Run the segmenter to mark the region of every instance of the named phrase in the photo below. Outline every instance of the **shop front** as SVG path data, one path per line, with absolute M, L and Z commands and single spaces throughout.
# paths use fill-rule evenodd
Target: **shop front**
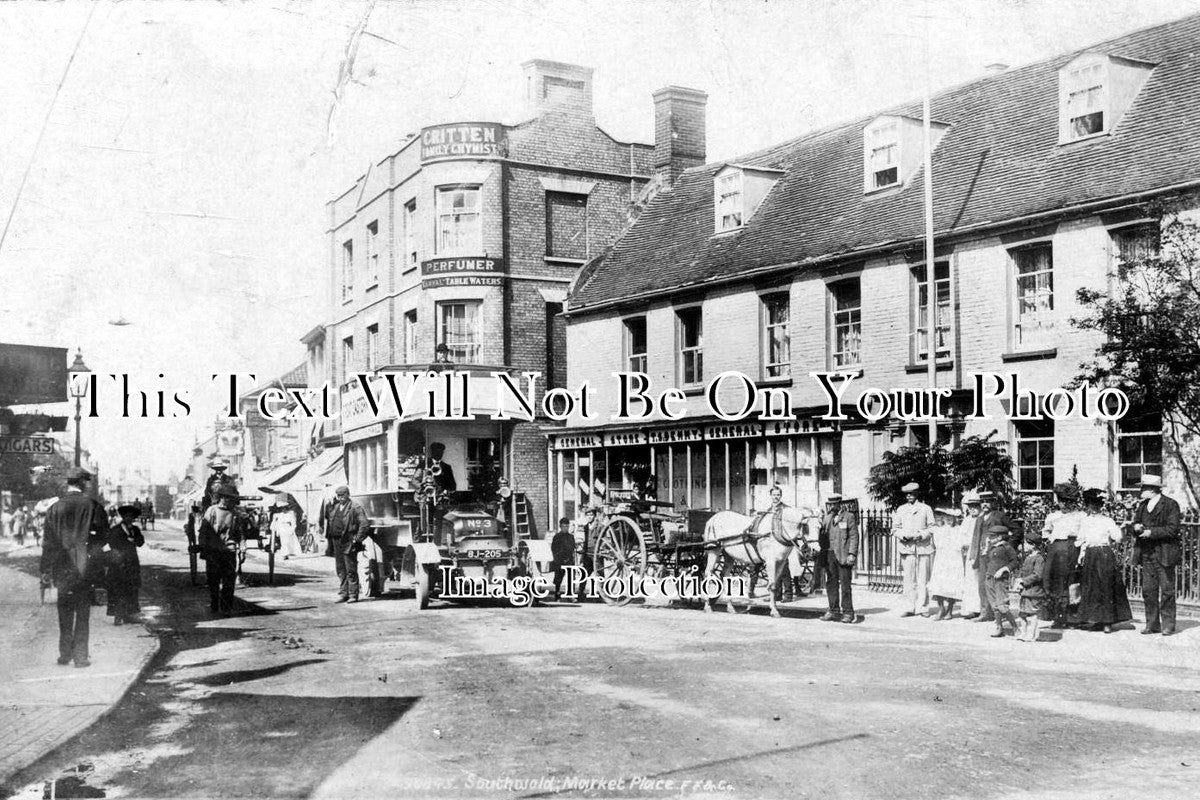
M 589 507 L 603 504 L 610 489 L 639 489 L 674 504 L 677 510 L 731 510 L 743 513 L 767 507 L 770 486 L 782 486 L 786 504 L 817 509 L 831 492 L 840 491 L 840 432 L 835 423 L 822 420 L 730 423 L 712 420 L 683 425 L 664 425 L 548 431 L 550 468 L 553 477 L 549 511 L 554 518 L 579 516 Z

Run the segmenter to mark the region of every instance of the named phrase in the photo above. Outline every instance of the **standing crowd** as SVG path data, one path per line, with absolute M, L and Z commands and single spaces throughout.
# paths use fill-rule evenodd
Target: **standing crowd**
M 903 589 L 902 616 L 924 616 L 944 620 L 952 618 L 956 602 L 961 604 L 961 617 L 993 625 L 992 636 L 1003 637 L 1008 627 L 1019 640 L 1036 641 L 1040 622 L 1052 628 L 1078 627 L 1111 633 L 1118 624 L 1132 619 L 1119 547 L 1128 535 L 1133 541 L 1132 561 L 1141 568 L 1146 624 L 1142 634 L 1176 633 L 1175 571 L 1181 560 L 1180 506 L 1162 493 L 1162 477 L 1148 474 L 1141 479 L 1141 500 L 1123 529 L 1103 511 L 1108 492 L 1099 488 L 1082 490 L 1065 483 L 1054 486 L 1055 508 L 1045 519 L 1041 529 L 1027 528 L 1022 536 L 991 491 L 967 492 L 961 509 L 932 509 L 920 499 L 920 486 L 913 482 L 902 487 L 906 500 L 893 514 L 892 529 L 900 554 Z M 829 600 L 832 613 L 838 604 L 831 591 Z M 938 605 L 935 613 L 930 606 L 930 598 Z

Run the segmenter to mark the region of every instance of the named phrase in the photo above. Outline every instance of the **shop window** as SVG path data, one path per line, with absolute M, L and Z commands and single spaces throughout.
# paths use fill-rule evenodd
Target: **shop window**
M 632 372 L 647 373 L 647 325 L 645 316 L 627 318 L 623 322 L 623 338 L 626 369 Z
M 436 198 L 437 234 L 436 248 L 439 255 L 480 255 L 483 251 L 482 238 L 481 191 L 478 186 L 439 187 Z
M 1163 425 L 1161 415 L 1154 413 L 1128 414 L 1117 422 L 1117 450 L 1119 477 L 1119 487 L 1123 490 L 1136 490 L 1140 488 L 1140 481 L 1143 474 L 1163 475 Z
M 480 301 L 470 302 L 447 302 L 437 304 L 437 344 L 445 344 L 448 349 L 448 358 L 454 363 L 478 363 L 481 349 L 479 323 Z
M 790 376 L 790 295 L 785 291 L 762 296 L 763 351 L 762 375 L 767 378 L 778 378 Z
M 581 260 L 587 259 L 587 195 L 574 193 L 547 191 L 545 199 L 546 233 L 546 253 L 547 257 Z
M 742 440 L 729 443 L 729 462 L 728 466 L 729 484 L 729 495 L 728 509 L 743 514 L 747 512 L 746 499 L 748 475 L 746 457 L 746 444 Z
M 1016 460 L 1018 490 L 1025 492 L 1048 492 L 1053 490 L 1055 467 L 1055 451 L 1054 440 L 1055 426 L 1053 420 L 1033 420 L 1031 421 L 1014 421 L 1017 447 Z
M 912 349 L 910 355 L 914 363 L 924 363 L 928 359 L 931 321 L 930 316 L 930 296 L 929 285 L 926 279 L 926 267 L 923 263 L 914 267 L 911 272 L 912 296 Z M 935 262 L 934 295 L 936 299 L 936 332 L 934 337 L 937 360 L 949 359 L 952 355 L 951 340 L 951 327 L 953 316 L 949 261 Z
M 1050 344 L 1054 326 L 1054 289 L 1052 247 L 1049 242 L 1039 244 L 1010 251 L 1015 282 L 1014 287 L 1015 310 L 1014 315 L 1013 346 L 1019 348 Z
M 703 383 L 703 361 L 702 310 L 700 305 L 677 310 L 678 369 L 680 382 L 685 386 L 695 386 Z
M 831 311 L 830 320 L 831 362 L 835 369 L 858 365 L 861 361 L 861 336 L 862 316 L 860 278 L 852 278 L 829 284 L 829 290 Z

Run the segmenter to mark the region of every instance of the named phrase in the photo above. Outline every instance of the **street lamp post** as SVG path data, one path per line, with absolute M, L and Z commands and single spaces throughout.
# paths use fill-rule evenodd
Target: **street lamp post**
M 73 362 L 67 370 L 71 377 L 70 394 L 76 399 L 75 422 L 75 437 L 74 466 L 81 467 L 81 446 L 80 425 L 82 416 L 81 411 L 82 400 L 87 393 L 86 380 L 82 377 L 92 372 L 82 360 L 81 351 L 78 349 Z

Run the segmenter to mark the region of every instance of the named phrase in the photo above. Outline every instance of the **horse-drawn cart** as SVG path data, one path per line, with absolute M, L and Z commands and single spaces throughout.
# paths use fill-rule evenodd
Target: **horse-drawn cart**
M 694 577 L 697 582 L 688 584 L 699 593 L 681 599 L 703 600 L 707 610 L 716 586 L 705 578 L 734 578 L 721 583 L 722 590 L 730 585 L 742 586 L 744 605 L 736 606 L 730 593 L 722 591 L 730 611 L 748 612 L 760 586 L 772 588 L 794 549 L 797 557 L 791 558 L 791 577 L 800 596 L 812 591 L 813 565 L 809 555 L 815 539 L 815 517 L 807 511 L 786 508 L 777 520 L 768 514 L 747 516 L 727 511 L 717 512 L 697 510 L 677 513 L 672 504 L 639 497 L 635 490 L 610 490 L 606 504 L 589 509 L 591 516 L 584 552 L 585 568 L 590 567 L 597 593 L 607 604 L 625 605 L 636 597 L 635 588 L 660 579 Z M 775 614 L 774 595 L 766 593 Z

